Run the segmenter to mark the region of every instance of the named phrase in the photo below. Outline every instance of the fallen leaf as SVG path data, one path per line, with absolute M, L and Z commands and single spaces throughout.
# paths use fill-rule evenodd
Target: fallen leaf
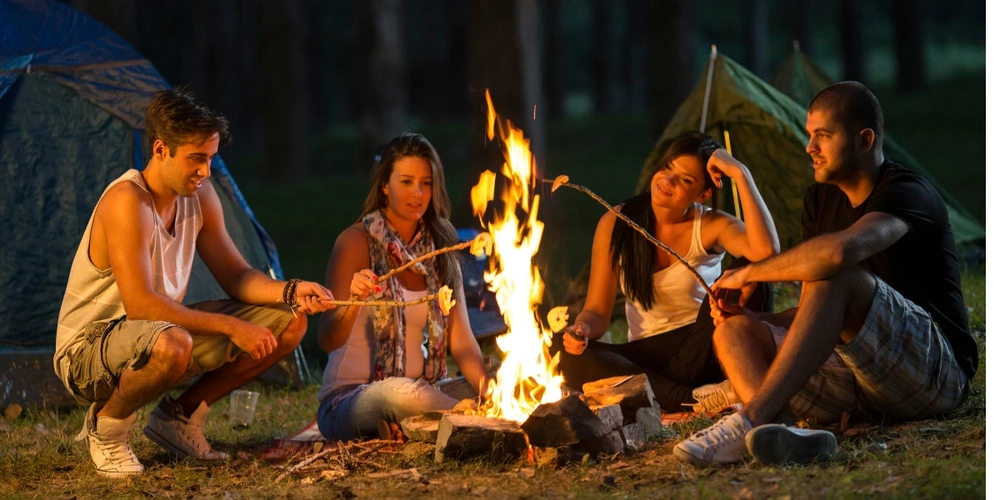
M 470 492 L 474 495 L 481 495 L 487 491 L 489 489 L 485 486 L 479 486 Z
M 21 415 L 23 410 L 21 405 L 15 403 L 8 406 L 4 411 L 4 418 L 7 420 L 13 420 L 17 418 Z
M 530 478 L 534 476 L 536 472 L 535 469 L 531 468 L 526 468 L 519 471 L 522 476 L 526 478 Z

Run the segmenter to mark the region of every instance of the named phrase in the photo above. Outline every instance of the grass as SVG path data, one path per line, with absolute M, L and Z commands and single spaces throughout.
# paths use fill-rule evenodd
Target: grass
M 298 390 L 252 384 L 250 388 L 261 392 L 254 424 L 245 429 L 232 429 L 228 423 L 228 399 L 215 404 L 205 432 L 216 448 L 231 453 L 231 462 L 211 466 L 186 460 L 174 461 L 140 432 L 154 404 L 142 408 L 132 432 L 132 446 L 148 470 L 138 478 L 121 482 L 96 475 L 84 445 L 74 441 L 86 409 L 81 407 L 65 412 L 30 410 L 17 418 L 0 420 L 0 497 L 7 498 L 285 498 L 470 498 L 594 498 L 598 497 L 665 498 L 861 497 L 954 498 L 984 497 L 986 492 L 985 311 L 985 269 L 963 276 L 963 287 L 980 350 L 981 367 L 972 383 L 974 394 L 949 418 L 890 425 L 877 422 L 860 422 L 848 433 L 838 433 L 839 450 L 829 462 L 805 466 L 769 467 L 750 461 L 723 468 L 703 470 L 682 465 L 670 453 L 678 438 L 664 433 L 641 451 L 564 467 L 533 468 L 523 462 L 501 465 L 483 461 L 434 463 L 432 445 L 412 442 L 398 449 L 370 455 L 371 460 L 354 462 L 343 477 L 322 476 L 335 468 L 321 461 L 316 466 L 275 484 L 284 464 L 273 464 L 253 458 L 274 439 L 292 434 L 315 416 L 317 385 Z M 708 418 L 675 427 L 682 437 L 710 424 Z
M 263 497 L 338 498 L 595 497 L 693 497 L 722 498 L 882 496 L 924 498 L 985 497 L 986 480 L 985 309 L 986 275 L 982 269 L 962 275 L 971 326 L 980 345 L 981 368 L 973 382 L 974 393 L 949 419 L 874 426 L 853 436 L 839 435 L 840 450 L 831 462 L 809 466 L 776 468 L 748 462 L 713 471 L 682 466 L 670 453 L 677 439 L 664 437 L 637 453 L 561 468 L 532 469 L 521 463 L 500 466 L 481 461 L 435 464 L 429 447 L 411 443 L 395 453 L 382 453 L 352 467 L 345 478 L 324 480 L 318 468 L 274 485 L 282 466 L 253 458 L 274 439 L 292 434 L 315 416 L 317 385 L 298 390 L 250 384 L 261 393 L 254 425 L 241 431 L 227 425 L 228 400 L 217 402 L 205 430 L 215 446 L 235 458 L 226 464 L 208 466 L 188 461 L 171 461 L 160 448 L 140 434 L 153 405 L 142 408 L 132 434 L 133 447 L 148 469 L 142 477 L 121 483 L 96 476 L 84 445 L 74 441 L 86 408 L 67 411 L 29 410 L 17 418 L 0 420 L 0 498 Z M 337 129 L 313 144 L 314 176 L 303 184 L 272 186 L 253 181 L 254 160 L 229 164 L 256 214 L 278 245 L 286 275 L 322 281 L 329 252 L 338 233 L 357 217 L 368 181 L 352 173 L 357 139 L 352 129 Z M 899 96 L 890 89 L 877 89 L 885 103 L 888 131 L 980 219 L 985 221 L 985 114 L 980 97 L 986 92 L 982 73 L 939 81 L 925 93 Z M 639 115 L 552 122 L 548 132 L 547 173 L 565 173 L 613 202 L 630 195 L 640 166 L 653 141 L 648 120 Z M 546 305 L 562 301 L 571 280 L 588 259 L 593 228 L 603 209 L 574 192 L 543 200 L 539 217 L 548 224 L 538 260 L 547 284 Z M 473 225 L 466 196 L 479 168 L 467 165 L 467 146 L 473 134 L 464 123 L 428 123 L 417 128 L 437 146 L 447 170 L 457 226 Z M 314 324 L 303 344 L 314 374 L 319 374 L 325 361 L 316 344 Z M 789 284 L 778 289 L 776 308 L 794 305 L 798 291 Z M 709 424 L 700 419 L 677 430 L 685 435 Z M 615 326 L 618 337 L 625 335 L 621 320 Z

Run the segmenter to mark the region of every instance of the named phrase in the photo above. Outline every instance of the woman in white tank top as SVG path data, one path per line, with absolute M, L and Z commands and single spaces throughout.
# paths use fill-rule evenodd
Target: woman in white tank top
M 568 385 L 578 387 L 587 382 L 613 376 L 646 373 L 662 410 L 674 413 L 693 401 L 691 388 L 723 379 L 711 346 L 713 324 L 703 288 L 676 258 L 652 244 L 609 212 L 600 219 L 594 236 L 588 292 L 583 309 L 563 335 L 554 337 L 552 352 L 563 351 L 560 364 Z M 709 135 L 689 131 L 674 141 L 663 156 L 647 190 L 623 203 L 619 210 L 684 257 L 710 285 L 721 273 L 721 260 L 726 252 L 755 262 L 778 252 L 779 246 L 775 226 L 747 168 L 732 157 Z M 608 328 L 619 286 L 626 297 L 626 316 L 629 327 L 629 343 L 617 345 L 589 342 L 602 336 Z M 716 208 L 716 189 L 724 176 L 731 178 L 739 191 L 746 223 Z M 771 303 L 770 288 L 762 285 L 755 291 L 748 290 L 740 302 L 751 308 L 766 308 Z M 712 199 L 712 209 L 702 205 Z
M 327 285 L 337 297 L 353 296 L 363 300 L 374 293 L 390 300 L 410 300 L 436 293 L 441 286 L 450 286 L 459 300 L 448 316 L 444 316 L 436 301 L 408 307 L 340 307 L 323 315 L 319 330 L 319 344 L 329 355 L 319 396 L 318 426 L 325 438 L 345 440 L 361 437 L 394 437 L 401 419 L 429 410 L 451 409 L 459 401 L 437 389 L 434 383 L 447 375 L 445 356 L 450 354 L 475 391 L 482 394 L 488 389 L 487 376 L 481 352 L 470 327 L 458 263 L 453 254 L 444 254 L 376 285 L 377 275 L 433 250 L 457 243 L 456 230 L 448 220 L 450 209 L 441 160 L 431 144 L 419 134 L 406 133 L 397 137 L 384 146 L 373 167 L 373 183 L 359 220 L 338 235 L 327 267 Z

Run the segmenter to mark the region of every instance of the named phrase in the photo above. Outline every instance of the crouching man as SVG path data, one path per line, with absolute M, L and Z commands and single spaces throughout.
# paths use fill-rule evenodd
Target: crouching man
M 119 478 L 140 473 L 145 469 L 130 449 L 128 436 L 138 408 L 163 395 L 143 433 L 173 455 L 211 461 L 227 459 L 226 454 L 212 449 L 202 432 L 212 403 L 264 371 L 299 346 L 307 325 L 305 315 L 327 310 L 331 292 L 317 283 L 273 280 L 248 265 L 228 235 L 218 195 L 209 181 L 211 160 L 228 136 L 228 121 L 182 91 L 168 90 L 156 93 L 147 111 L 145 126 L 151 157 L 144 171 L 129 170 L 107 187 L 92 215 L 74 259 L 59 316 L 54 364 L 56 373 L 79 402 L 90 404 L 81 436 L 85 436 L 98 473 Z M 230 299 L 182 305 L 196 250 Z M 164 393 L 199 373 L 203 376 L 174 400 Z
M 856 410 L 891 419 L 924 419 L 952 412 L 966 397 L 978 365 L 978 349 L 970 333 L 961 289 L 958 258 L 944 201 L 928 181 L 905 167 L 882 158 L 883 116 L 879 99 L 865 86 L 856 82 L 840 82 L 820 92 L 810 104 L 806 124 L 816 183 L 809 188 L 804 200 L 803 223 L 804 242 L 785 252 L 726 273 L 716 281 L 714 288 L 739 288 L 750 282 L 802 281 L 799 308 L 770 316 L 748 313 L 725 303 L 712 304 L 717 326 L 713 339 L 720 361 L 744 407 L 677 445 L 673 453 L 681 460 L 703 466 L 739 462 L 748 452 L 763 463 L 805 462 L 830 456 L 836 449 L 836 439 L 830 431 L 787 428 L 797 418 L 811 417 L 823 422 L 838 421 L 844 411 Z

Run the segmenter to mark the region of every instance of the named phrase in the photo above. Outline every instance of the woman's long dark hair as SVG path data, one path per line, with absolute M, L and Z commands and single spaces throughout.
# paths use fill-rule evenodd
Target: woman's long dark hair
M 655 269 L 657 247 L 621 220 L 617 220 L 613 228 L 610 246 L 611 259 L 620 279 L 624 295 L 631 301 L 639 303 L 646 310 L 651 309 L 654 301 L 653 273 Z M 712 209 L 717 207 L 717 195 L 715 187 L 705 166 L 714 151 L 722 147 L 716 140 L 709 135 L 697 132 L 687 132 L 678 137 L 668 148 L 656 166 L 662 170 L 677 158 L 683 156 L 695 156 L 703 167 L 705 185 L 712 189 Z M 650 186 L 648 184 L 642 193 L 626 200 L 621 207 L 621 213 L 655 235 L 656 219 L 652 209 Z
M 362 209 L 361 218 L 376 210 L 383 210 L 388 204 L 387 196 L 381 190 L 388 183 L 396 161 L 409 157 L 418 157 L 429 161 L 432 173 L 432 193 L 431 202 L 423 216 L 425 227 L 430 230 L 436 249 L 453 245 L 458 242 L 457 231 L 449 220 L 451 205 L 446 188 L 442 163 L 436 150 L 424 136 L 414 133 L 403 133 L 393 139 L 382 147 L 372 168 L 371 177 L 371 187 Z M 458 261 L 453 253 L 447 253 L 434 258 L 435 264 L 441 283 L 447 285 L 457 292 L 462 280 Z

